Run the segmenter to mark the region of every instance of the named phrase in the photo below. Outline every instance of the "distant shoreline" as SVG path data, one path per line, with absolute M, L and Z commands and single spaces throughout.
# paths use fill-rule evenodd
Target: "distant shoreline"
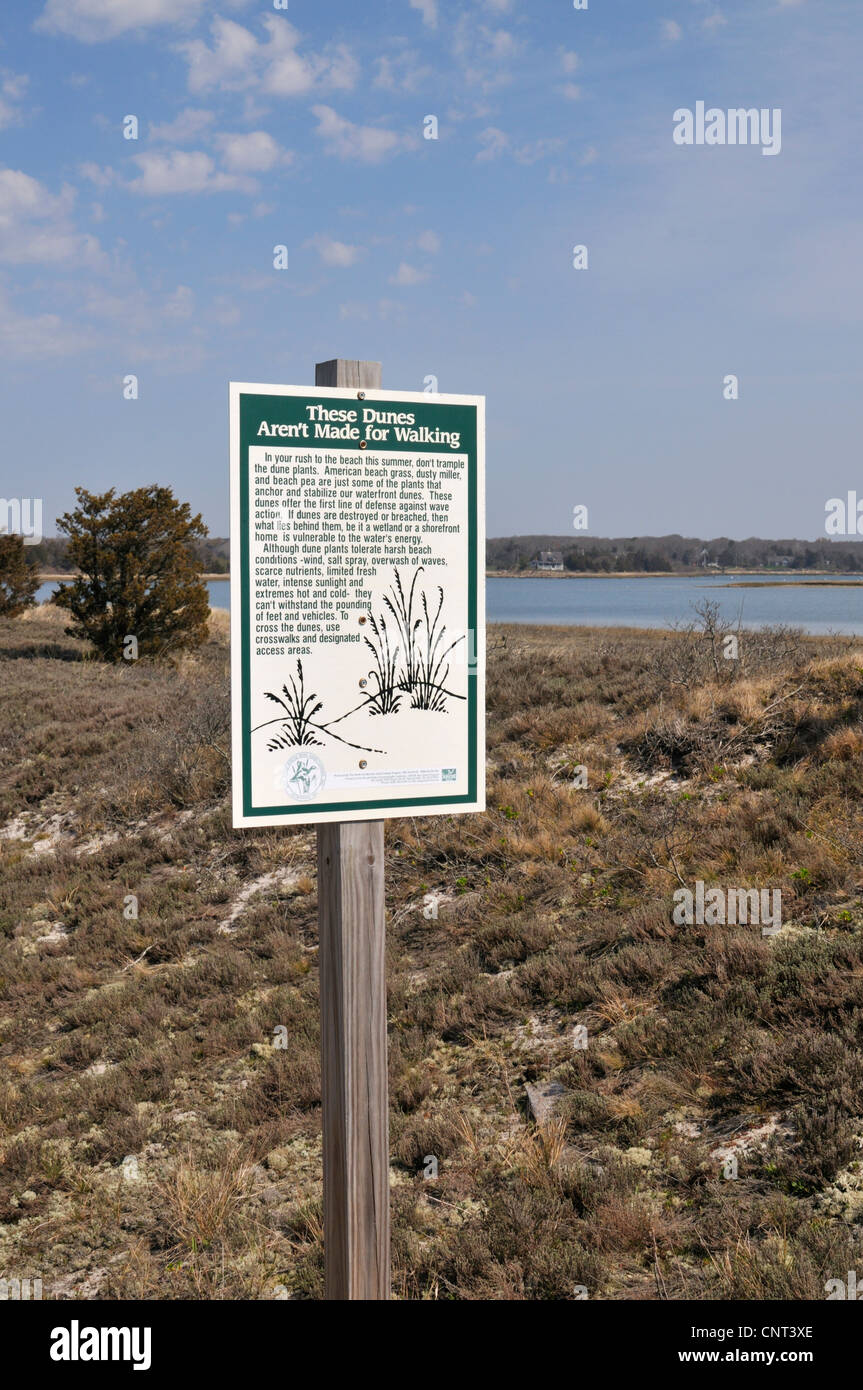
M 704 577 L 727 581 L 719 587 L 763 587 L 765 583 L 779 583 L 778 573 L 788 575 L 789 579 L 783 582 L 797 585 L 818 584 L 839 587 L 863 586 L 863 576 L 859 579 L 833 577 L 832 571 L 815 570 L 805 571 L 807 578 L 795 577 L 802 572 L 792 570 L 782 571 L 757 569 L 712 571 L 698 568 L 690 571 L 547 571 L 485 570 L 486 578 L 517 579 L 678 579 L 683 580 Z M 68 581 L 78 577 L 74 573 L 39 572 L 39 583 Z M 206 573 L 201 576 L 205 582 L 229 582 L 231 575 Z M 749 584 L 745 582 L 751 576 L 758 576 L 758 581 Z
M 781 587 L 863 587 L 863 579 L 837 578 L 819 578 L 817 579 L 793 579 L 785 582 Z M 725 588 L 755 588 L 777 586 L 781 581 L 768 579 L 749 582 L 745 581 L 735 581 L 719 586 Z
M 51 572 L 39 572 L 39 578 L 40 584 L 49 582 L 70 581 L 78 576 L 77 572 L 65 572 L 61 573 Z M 204 574 L 200 577 L 207 582 L 211 582 L 223 580 L 226 581 L 230 579 L 230 574 Z
M 794 576 L 793 583 L 802 584 L 810 582 L 809 578 L 795 577 L 804 574 L 823 583 L 844 584 L 863 583 L 863 575 L 860 581 L 845 579 L 834 579 L 832 571 L 814 569 L 801 572 L 796 570 L 742 569 L 706 570 L 701 567 L 684 571 L 620 571 L 486 570 L 486 578 L 539 579 L 551 578 L 556 580 L 573 579 L 674 579 L 689 580 L 702 577 L 730 581 L 721 587 L 742 587 L 741 582 L 752 576 L 762 577 L 768 582 L 777 583 L 779 574 Z

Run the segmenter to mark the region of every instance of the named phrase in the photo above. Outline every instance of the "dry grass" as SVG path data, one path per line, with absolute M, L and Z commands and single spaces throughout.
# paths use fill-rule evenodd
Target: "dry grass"
M 167 1226 L 180 1248 L 205 1249 L 228 1239 L 236 1228 L 240 1208 L 249 1195 L 252 1184 L 252 1165 L 243 1161 L 240 1149 L 229 1150 L 213 1168 L 203 1168 L 192 1148 L 179 1157 L 169 1176 L 155 1184 L 154 1195 L 164 1200 L 167 1210 Z
M 387 823 L 391 1125 L 396 1293 L 402 1298 L 569 1299 L 580 1284 L 595 1298 L 817 1298 L 862 1257 L 863 977 L 863 651 L 859 643 L 825 642 L 786 632 L 745 637 L 742 663 L 718 664 L 715 634 L 507 628 L 492 632 L 489 677 L 489 801 L 485 815 Z M 320 1110 L 314 839 L 309 830 L 233 832 L 228 811 L 227 617 L 215 617 L 208 646 L 175 667 L 102 668 L 64 634 L 57 613 L 41 610 L 0 630 L 5 702 L 0 752 L 0 1134 L 0 1274 L 39 1274 L 54 1297 L 226 1298 L 321 1297 Z M 771 940 L 752 927 L 675 926 L 672 891 L 699 878 L 708 885 L 781 888 L 785 928 Z M 565 1088 L 554 1118 L 537 1130 L 524 1108 L 524 1084 L 554 1080 Z M 716 1150 L 737 1142 L 738 1179 L 725 1181 Z M 441 895 L 437 920 L 422 915 L 427 893 Z M 422 1176 L 428 1154 L 438 1158 L 439 1177 Z M 588 1028 L 588 1048 L 573 1045 L 576 1025 Z

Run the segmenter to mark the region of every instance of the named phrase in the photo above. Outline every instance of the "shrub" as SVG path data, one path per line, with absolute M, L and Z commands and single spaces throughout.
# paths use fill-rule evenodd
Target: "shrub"
M 69 536 L 69 556 L 81 573 L 55 596 L 55 604 L 70 611 L 74 623 L 66 631 L 71 636 L 87 638 L 104 659 L 117 662 L 129 654 L 127 639 L 136 639 L 135 656 L 157 656 L 198 647 L 206 640 L 209 609 L 207 590 L 201 578 L 201 563 L 193 545 L 207 533 L 199 515 L 192 517 L 188 503 L 179 504 L 170 489 L 151 485 L 116 497 L 114 489 L 98 496 L 78 487 L 79 507 L 57 519 L 58 528 Z
M 34 594 L 40 582 L 36 568 L 28 564 L 25 555 L 23 538 L 17 534 L 1 534 L 0 539 L 0 616 L 14 617 L 35 603 Z

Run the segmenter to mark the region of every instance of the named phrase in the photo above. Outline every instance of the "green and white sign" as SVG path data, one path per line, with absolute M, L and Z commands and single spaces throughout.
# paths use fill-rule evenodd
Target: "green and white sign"
M 233 781 L 234 826 L 326 822 L 484 810 L 484 397 L 232 383 L 230 390 Z

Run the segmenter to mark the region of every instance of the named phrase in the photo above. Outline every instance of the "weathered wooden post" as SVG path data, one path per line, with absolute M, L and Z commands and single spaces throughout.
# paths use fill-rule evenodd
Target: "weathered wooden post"
M 327 1300 L 382 1300 L 390 1297 L 390 1238 L 384 863 L 384 825 L 382 820 L 327 823 L 317 829 L 324 1189 L 325 1292 Z M 316 365 L 316 386 L 381 389 L 380 363 L 337 359 Z

